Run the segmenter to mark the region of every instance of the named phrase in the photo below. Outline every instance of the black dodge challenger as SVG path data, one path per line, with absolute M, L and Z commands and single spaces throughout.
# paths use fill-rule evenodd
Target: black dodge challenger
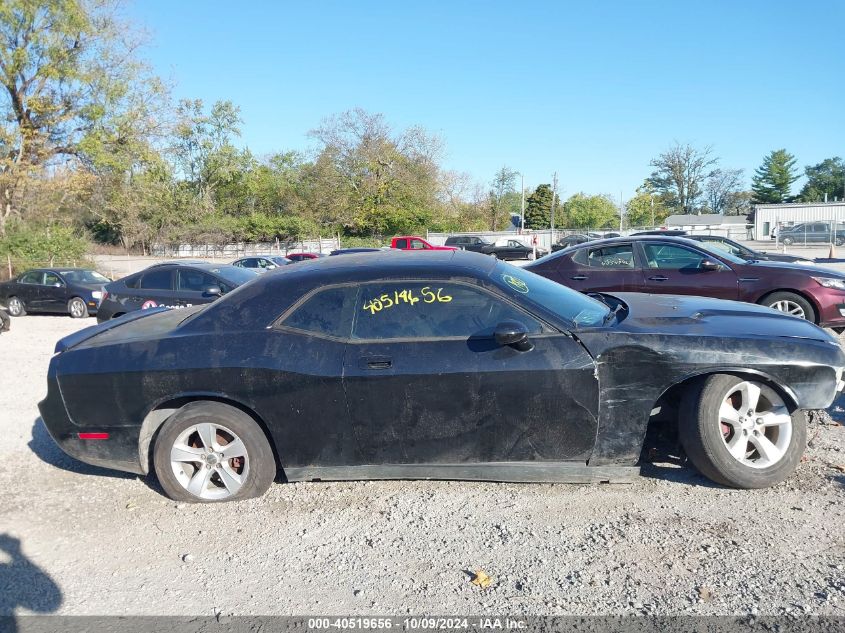
M 789 477 L 801 460 L 807 433 L 803 409 L 828 408 L 840 386 L 845 356 L 834 338 L 813 324 L 764 307 L 706 298 L 625 294 L 587 296 L 484 255 L 459 251 L 387 252 L 321 259 L 305 267 L 289 266 L 256 279 L 209 305 L 177 310 L 138 311 L 61 339 L 49 368 L 47 397 L 38 405 L 51 436 L 70 455 L 88 463 L 143 474 L 153 469 L 168 496 L 185 501 L 222 501 L 262 495 L 278 475 L 283 481 L 412 478 L 563 482 L 618 481 L 634 477 L 648 423 L 664 404 L 678 404 L 678 434 L 690 460 L 704 475 L 721 484 L 742 488 L 766 487 Z

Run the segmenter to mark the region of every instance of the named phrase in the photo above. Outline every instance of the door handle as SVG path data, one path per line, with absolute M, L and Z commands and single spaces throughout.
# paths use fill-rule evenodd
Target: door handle
M 653 276 L 648 278 L 649 280 L 654 281 L 668 281 L 668 277 L 664 276 Z
M 573 280 L 579 281 L 586 280 L 588 276 L 580 274 L 571 277 L 572 281 Z
M 382 356 L 368 356 L 359 358 L 359 367 L 363 369 L 372 370 L 379 370 L 390 369 L 392 366 L 392 360 L 390 357 Z

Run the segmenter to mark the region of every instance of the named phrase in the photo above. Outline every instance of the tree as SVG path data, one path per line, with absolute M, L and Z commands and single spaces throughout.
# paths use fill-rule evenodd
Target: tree
M 649 164 L 656 169 L 646 181 L 656 192 L 666 195 L 675 213 L 686 214 L 695 213 L 698 209 L 698 202 L 703 193 L 705 180 L 711 176 L 718 159 L 712 155 L 712 148 L 708 146 L 700 151 L 690 145 L 677 144 L 654 159 Z
M 845 161 L 838 157 L 826 159 L 818 164 L 805 167 L 805 174 L 808 179 L 797 198 L 803 202 L 820 202 L 825 200 L 832 201 L 836 199 L 845 200 Z
M 752 189 L 755 203 L 781 203 L 790 201 L 791 186 L 800 177 L 795 169 L 796 159 L 784 149 L 771 151 L 765 158 L 762 165 L 758 167 L 752 179 Z
M 625 217 L 628 227 L 651 227 L 661 224 L 671 212 L 663 198 L 650 187 L 647 182 L 636 190 L 636 195 L 628 200 L 625 207 Z
M 550 184 L 540 184 L 526 199 L 525 222 L 526 228 L 533 229 L 550 229 L 552 200 L 554 195 Z M 556 199 L 555 209 L 560 209 L 559 200 Z
M 613 226 L 618 226 L 619 218 L 618 208 L 608 196 L 596 195 L 589 196 L 583 193 L 576 193 L 565 202 L 564 209 L 570 225 L 574 228 L 603 228 Z
M 503 217 L 506 211 L 506 198 L 508 194 L 513 193 L 518 172 L 511 169 L 504 165 L 499 171 L 497 171 L 491 184 L 491 189 L 489 195 L 489 206 L 490 210 L 489 225 L 489 230 L 496 231 L 499 224 L 502 223 Z
M 737 195 L 743 191 L 743 169 L 716 169 L 710 175 L 705 184 L 705 191 L 709 212 L 720 214 L 738 214 L 732 206 L 737 200 Z
M 147 126 L 155 112 L 154 101 L 138 95 L 156 92 L 161 85 L 135 57 L 138 41 L 132 39 L 133 30 L 120 20 L 115 10 L 116 0 L 55 0 L 47 3 L 30 0 L 4 0 L 0 5 L 0 82 L 4 98 L 0 106 L 0 236 L 4 234 L 7 220 L 13 215 L 21 215 L 23 197 L 27 184 L 61 159 L 69 159 L 89 168 L 95 159 L 119 154 L 119 148 L 136 143 L 139 126 Z

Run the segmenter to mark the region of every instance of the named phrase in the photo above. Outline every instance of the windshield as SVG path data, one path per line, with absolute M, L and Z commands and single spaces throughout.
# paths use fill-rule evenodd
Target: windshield
M 208 272 L 216 275 L 235 286 L 243 284 L 256 278 L 257 274 L 255 271 L 230 265 L 227 265 L 209 269 Z
M 288 259 L 287 258 L 279 256 L 274 256 L 269 258 L 272 262 L 279 266 L 283 266 L 292 262 Z
M 532 302 L 570 322 L 576 326 L 587 327 L 601 324 L 609 313 L 608 306 L 579 292 L 531 272 L 516 267 L 510 264 L 499 262 L 490 275 L 493 282 L 521 301 Z
M 739 264 L 745 264 L 747 260 L 732 253 L 727 251 L 725 246 L 715 242 L 703 242 L 696 242 L 700 247 L 709 252 L 715 254 L 732 263 Z
M 67 271 L 60 271 L 67 282 L 79 283 L 102 284 L 110 283 L 111 280 L 95 271 L 83 270 L 69 270 Z

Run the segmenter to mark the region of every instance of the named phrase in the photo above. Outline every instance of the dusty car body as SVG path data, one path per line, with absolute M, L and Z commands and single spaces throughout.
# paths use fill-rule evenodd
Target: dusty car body
M 828 407 L 836 393 L 845 357 L 831 336 L 813 324 L 761 307 L 703 298 L 620 294 L 594 299 L 487 256 L 459 251 L 420 254 L 388 252 L 325 258 L 307 266 L 289 266 L 244 285 L 208 306 L 184 309 L 139 311 L 60 340 L 48 372 L 48 395 L 39 405 L 47 430 L 66 453 L 88 463 L 143 474 L 154 468 L 169 495 L 194 502 L 260 494 L 279 472 L 286 480 L 418 478 L 511 481 L 618 481 L 634 476 L 651 413 L 662 399 L 680 396 L 714 375 L 752 382 L 779 395 L 779 415 L 800 423 L 801 410 Z M 254 434 L 249 477 L 243 474 L 244 462 L 229 460 Z M 214 469 L 224 468 L 216 489 L 201 479 Z M 247 489 L 247 480 L 260 469 L 267 481 Z M 796 426 L 797 459 L 803 449 Z M 203 460 L 186 468 L 183 460 Z

